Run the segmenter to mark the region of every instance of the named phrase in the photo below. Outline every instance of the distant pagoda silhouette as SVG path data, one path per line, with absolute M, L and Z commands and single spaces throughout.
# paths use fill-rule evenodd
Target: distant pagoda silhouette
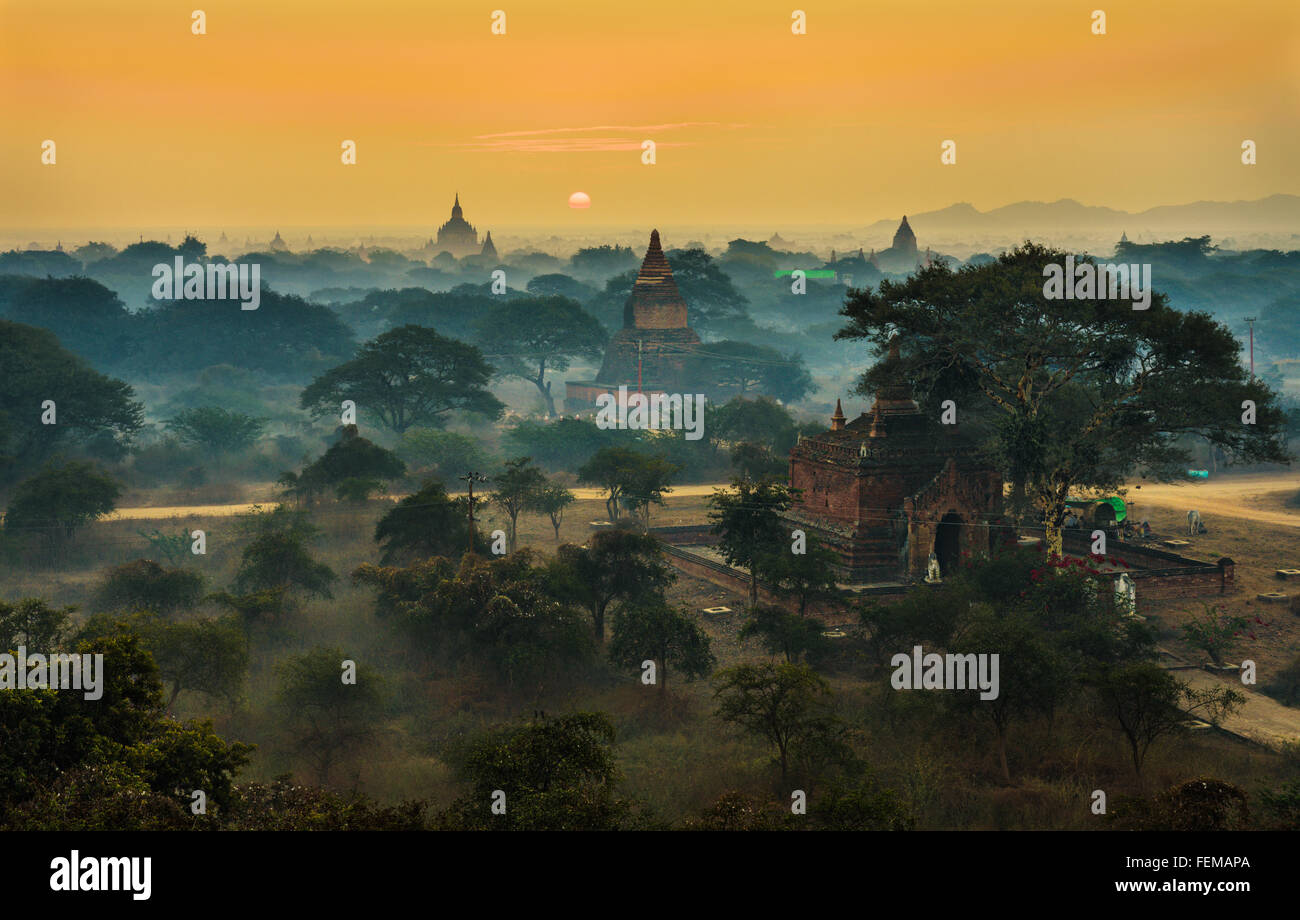
M 601 393 L 616 393 L 621 385 L 632 391 L 681 393 L 691 385 L 694 349 L 701 343 L 699 337 L 688 324 L 688 307 L 677 286 L 670 266 L 661 246 L 658 231 L 653 229 L 647 251 L 624 309 L 624 327 L 612 337 L 595 381 L 570 381 L 566 383 L 566 403 L 570 409 L 590 408 Z
M 450 219 L 438 229 L 435 248 L 441 251 L 445 251 L 456 257 L 479 254 L 480 250 L 477 231 L 474 226 L 468 223 L 463 216 L 463 210 L 459 202 L 459 197 L 456 193 Z

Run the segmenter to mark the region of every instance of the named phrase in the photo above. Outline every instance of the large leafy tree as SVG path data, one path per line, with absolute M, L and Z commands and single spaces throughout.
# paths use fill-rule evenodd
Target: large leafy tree
M 643 522 L 648 522 L 650 504 L 663 505 L 663 495 L 671 490 L 670 483 L 681 467 L 660 455 L 652 455 L 621 446 L 611 446 L 599 449 L 578 471 L 579 482 L 599 485 L 607 491 L 606 508 L 611 521 L 618 520 L 621 505 L 632 512 L 642 512 Z
M 47 460 L 58 448 L 105 437 L 124 445 L 144 423 L 144 412 L 130 385 L 95 372 L 84 361 L 63 348 L 53 333 L 30 326 L 0 320 L 0 486 Z M 42 423 L 43 404 L 47 399 L 55 404 L 54 424 Z
M 133 612 L 148 611 L 165 616 L 197 606 L 202 598 L 205 579 L 200 573 L 178 568 L 167 569 L 152 560 L 138 559 L 109 569 L 93 595 L 92 608 L 102 612 Z
M 616 735 L 613 726 L 603 714 L 579 712 L 552 718 L 541 715 L 530 723 L 496 730 L 448 753 L 467 791 L 439 816 L 439 825 L 447 829 L 554 830 L 613 830 L 627 825 L 630 806 L 613 795 L 619 776 L 612 747 Z M 504 812 L 493 812 L 493 806 L 504 792 Z
M 612 605 L 656 596 L 674 579 L 672 569 L 664 560 L 659 541 L 653 536 L 622 527 L 594 533 L 584 546 L 566 544 L 559 549 L 551 572 L 555 589 L 563 596 L 578 602 L 589 611 L 597 642 L 604 642 L 606 615 Z
M 278 509 L 271 512 L 259 512 L 251 515 L 243 522 L 242 529 L 252 537 L 241 552 L 241 561 L 235 579 L 235 589 L 241 593 L 254 593 L 278 589 L 328 598 L 332 597 L 330 586 L 337 576 L 326 564 L 319 562 L 312 557 L 309 546 L 319 533 L 301 514 Z
M 328 307 L 310 303 L 300 297 L 263 289 L 257 310 L 243 310 L 239 300 L 231 299 L 168 301 L 141 316 L 140 322 L 144 330 L 141 345 L 143 365 L 153 372 L 192 373 L 194 369 L 223 363 L 260 371 L 275 378 L 297 380 L 322 371 L 355 351 L 355 340 L 349 327 Z M 187 343 L 185 348 L 176 348 L 177 341 Z
M 1282 432 L 1285 419 L 1276 395 L 1244 369 L 1235 336 L 1205 312 L 1178 312 L 1157 292 L 1145 311 L 1125 299 L 1055 299 L 1045 295 L 1048 266 L 1064 265 L 1067 253 L 1027 242 L 993 262 L 952 270 L 940 262 L 901 282 L 882 281 L 878 290 L 853 290 L 842 311 L 847 323 L 835 337 L 873 342 L 881 354 L 897 338 L 898 357 L 878 364 L 862 376 L 858 391 L 870 394 L 900 375 L 912 382 L 925 408 L 934 410 L 951 398 L 968 420 L 984 424 L 1009 479 L 1033 499 L 1046 527 L 1049 550 L 1060 555 L 1065 502 L 1073 489 L 1116 489 L 1139 467 L 1158 479 L 1172 479 L 1187 467 L 1186 434 L 1205 438 L 1242 460 L 1286 461 Z M 1243 423 L 1244 402 L 1255 403 L 1255 423 Z
M 34 476 L 20 483 L 13 491 L 5 517 L 5 532 L 41 538 L 50 546 L 71 538 L 78 528 L 111 512 L 120 494 L 120 485 L 92 463 L 71 461 L 62 466 L 48 466 Z
M 458 560 L 469 548 L 468 502 L 463 498 L 451 498 L 441 482 L 432 479 L 417 492 L 404 498 L 381 518 L 376 526 L 374 540 L 382 546 L 381 561 L 385 566 L 442 556 Z M 488 552 L 487 542 L 476 533 L 474 551 L 482 553 Z
M 629 668 L 640 669 L 644 661 L 651 660 L 656 664 L 657 693 L 662 698 L 666 691 L 670 661 L 674 670 L 689 680 L 709 675 L 716 663 L 710 648 L 710 640 L 698 622 L 685 611 L 669 604 L 660 597 L 620 607 L 615 614 L 609 653 L 611 661 Z
M 302 498 L 311 499 L 327 488 L 333 487 L 340 498 L 353 494 L 365 494 L 383 486 L 384 482 L 399 478 L 406 472 L 406 466 L 396 454 L 359 435 L 357 425 L 348 425 L 343 429 L 341 438 L 318 459 L 304 467 L 301 473 L 285 472 L 279 481 L 289 492 Z
M 487 558 L 472 553 L 463 556 L 458 566 L 444 557 L 426 560 L 405 568 L 361 566 L 352 574 L 355 581 L 377 588 L 379 614 L 397 619 L 428 653 L 458 664 L 468 658 L 491 669 L 506 685 L 537 690 L 572 677 L 579 665 L 590 661 L 595 646 L 580 612 L 549 589 L 546 569 L 535 565 L 529 549 L 506 556 Z
M 743 478 L 735 478 L 729 490 L 716 490 L 710 501 L 709 519 L 714 523 L 710 531 L 719 537 L 718 549 L 728 564 L 747 567 L 750 573 L 749 606 L 757 605 L 759 569 L 765 560 L 783 551 L 790 552 L 790 530 L 782 524 L 781 514 L 790 507 L 789 487 L 773 479 L 754 481 Z
M 266 420 L 214 406 L 204 406 L 184 410 L 165 422 L 167 430 L 175 432 L 182 441 L 194 444 L 216 455 L 237 452 L 248 448 L 255 442 L 265 428 Z
M 800 663 L 764 663 L 759 665 L 745 664 L 719 671 L 715 679 L 715 696 L 718 701 L 717 715 L 724 721 L 735 724 L 768 743 L 774 751 L 783 786 L 787 784 L 792 767 L 817 759 L 822 752 L 835 747 L 841 734 L 841 727 L 830 706 L 830 685 L 808 665 Z
M 545 403 L 549 417 L 557 414 L 547 370 L 561 372 L 568 370 L 574 359 L 598 360 L 607 341 L 607 334 L 598 320 L 589 314 L 575 301 L 559 296 L 518 298 L 502 302 L 476 321 L 477 341 L 495 363 L 498 373 L 521 378 L 534 384 Z
M 355 683 L 343 683 L 343 662 L 350 657 L 340 649 L 318 646 L 305 653 L 288 658 L 277 666 L 278 687 L 276 699 L 285 721 L 295 751 L 310 763 L 319 782 L 327 783 L 334 768 L 348 756 L 372 740 L 377 732 L 376 724 L 385 704 L 381 678 L 363 663 L 356 663 Z
M 770 346 L 730 340 L 702 344 L 697 350 L 708 385 L 713 393 L 724 396 L 745 396 L 756 394 L 786 401 L 798 401 L 814 388 L 814 383 L 801 357 L 795 353 L 785 354 Z
M 98 367 L 120 365 L 130 360 L 137 349 L 135 330 L 136 321 L 113 291 L 97 282 L 85 277 L 56 278 L 48 277 L 34 280 L 16 293 L 6 312 L 9 320 L 49 329 L 64 346 Z
M 399 434 L 416 425 L 443 427 L 450 412 L 465 411 L 497 418 L 505 407 L 486 389 L 493 370 L 476 347 L 445 337 L 428 328 L 406 325 L 385 333 L 364 344 L 353 359 L 322 374 L 303 391 L 300 404 L 318 417 L 337 413 L 343 400 L 353 400 L 361 413 L 373 412 L 385 426 Z

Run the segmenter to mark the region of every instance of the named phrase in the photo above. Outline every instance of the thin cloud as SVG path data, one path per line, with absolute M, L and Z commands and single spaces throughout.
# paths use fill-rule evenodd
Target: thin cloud
M 477 135 L 470 141 L 444 144 L 429 144 L 425 146 L 452 147 L 487 152 L 562 153 L 589 152 L 623 152 L 640 150 L 643 141 L 649 136 L 662 148 L 696 146 L 699 141 L 662 141 L 653 136 L 672 131 L 695 128 L 714 128 L 729 130 L 750 127 L 746 124 L 716 122 L 681 122 L 650 125 L 606 125 L 582 127 L 568 127 L 502 132 Z M 579 137 L 561 137 L 556 135 L 581 134 L 599 132 L 635 132 L 635 135 L 623 136 L 602 135 Z

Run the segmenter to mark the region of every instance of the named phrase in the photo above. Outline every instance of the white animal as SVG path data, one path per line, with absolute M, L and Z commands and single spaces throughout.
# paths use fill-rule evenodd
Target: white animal
M 1195 535 L 1199 533 L 1202 525 L 1201 516 L 1198 510 L 1189 510 L 1187 514 L 1188 535 Z

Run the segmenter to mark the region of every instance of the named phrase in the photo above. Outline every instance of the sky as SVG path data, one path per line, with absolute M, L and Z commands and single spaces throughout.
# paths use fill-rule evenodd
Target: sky
M 626 4 L 605 0 L 450 2 L 443 0 L 113 0 L 0 0 L 0 225 L 9 228 L 203 226 L 438 226 L 458 191 L 468 219 L 481 227 L 551 227 L 564 234 L 596 226 L 853 226 L 966 201 L 983 210 L 1018 201 L 1069 199 L 1130 210 L 1202 200 L 1239 200 L 1300 191 L 1300 5 L 1295 0 L 1219 2 L 1016 0 L 789 0 L 663 0 Z M 1241 143 L 1257 144 L 1257 164 L 1241 164 Z M 356 165 L 341 163 L 343 141 L 356 141 Z M 590 210 L 567 206 L 575 190 L 591 195 Z M 956 143 L 956 164 L 939 161 L 944 140 Z M 792 33 L 794 9 L 806 13 L 806 35 Z M 205 13 L 206 35 L 191 32 L 195 8 Z M 492 34 L 494 9 L 505 13 L 505 35 Z M 644 140 L 657 144 L 655 164 L 642 163 Z M 45 140 L 55 141 L 55 164 L 41 163 Z M 1096 8 L 1105 11 L 1105 35 L 1093 34 Z

